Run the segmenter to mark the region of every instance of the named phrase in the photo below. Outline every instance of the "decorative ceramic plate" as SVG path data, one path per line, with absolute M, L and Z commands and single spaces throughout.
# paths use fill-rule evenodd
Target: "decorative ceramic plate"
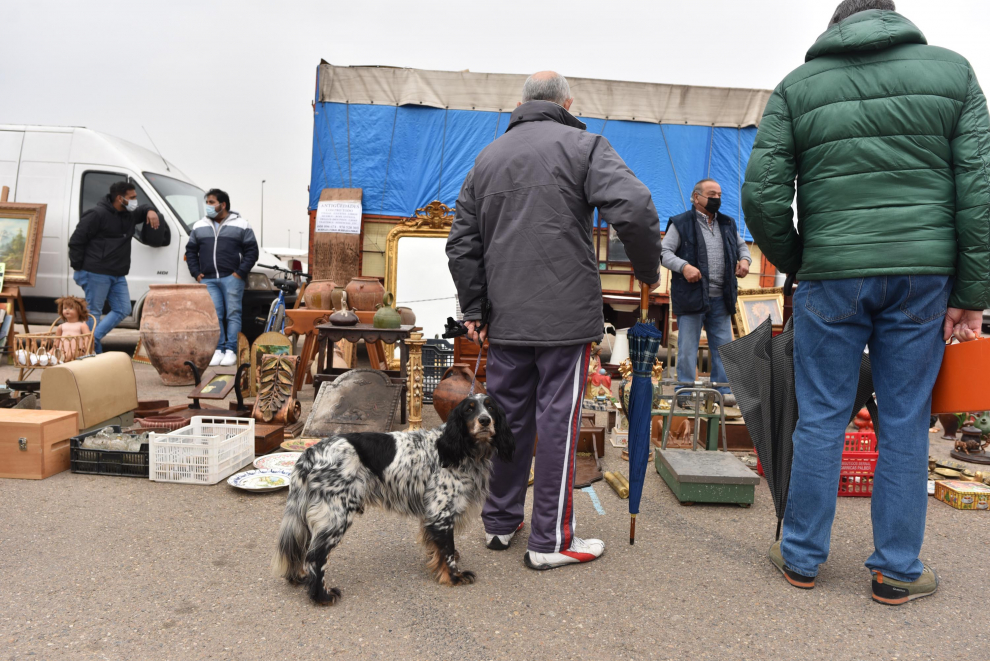
M 284 450 L 288 452 L 302 453 L 308 448 L 323 440 L 318 438 L 301 438 L 284 441 L 280 447 Z
M 248 491 L 259 492 L 275 491 L 289 486 L 290 480 L 290 473 L 285 471 L 256 469 L 242 472 L 231 476 L 227 481 L 229 485 Z
M 279 452 L 257 458 L 253 463 L 256 469 L 271 470 L 291 473 L 294 465 L 302 453 L 300 452 Z

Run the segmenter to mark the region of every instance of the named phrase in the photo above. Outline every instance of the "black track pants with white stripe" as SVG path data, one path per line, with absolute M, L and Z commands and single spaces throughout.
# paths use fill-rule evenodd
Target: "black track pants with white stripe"
M 568 550 L 574 532 L 573 484 L 576 447 L 591 344 L 543 348 L 490 345 L 487 364 L 487 391 L 504 409 L 516 440 L 516 449 L 511 463 L 495 459 L 490 494 L 482 513 L 486 533 L 505 534 L 515 531 L 524 518 L 524 507 L 535 439 L 537 435 L 533 512 L 528 550 L 544 553 Z

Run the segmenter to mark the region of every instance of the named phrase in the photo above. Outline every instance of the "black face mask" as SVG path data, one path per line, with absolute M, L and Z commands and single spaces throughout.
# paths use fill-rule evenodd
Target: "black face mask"
M 720 208 L 721 198 L 709 197 L 705 206 L 705 209 L 710 213 L 714 214 L 718 212 Z

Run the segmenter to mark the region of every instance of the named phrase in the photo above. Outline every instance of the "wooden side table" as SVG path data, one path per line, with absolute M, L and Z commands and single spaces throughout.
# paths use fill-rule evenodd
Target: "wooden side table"
M 317 326 L 318 340 L 317 374 L 314 379 L 314 386 L 317 393 L 323 382 L 332 382 L 347 372 L 350 368 L 333 368 L 334 345 L 338 342 L 345 340 L 355 343 L 363 339 L 366 345 L 381 341 L 387 344 L 400 344 L 400 361 L 398 370 L 382 370 L 396 384 L 404 388 L 402 400 L 400 423 L 406 425 L 407 405 L 407 395 L 418 403 L 410 408 L 421 411 L 422 401 L 422 391 L 420 387 L 418 396 L 410 387 L 407 370 L 410 356 L 409 342 L 413 326 L 404 325 L 396 329 L 380 329 L 368 324 L 359 324 L 349 327 L 321 324 Z M 417 347 L 421 352 L 421 344 Z
M 301 390 L 310 371 L 310 365 L 316 354 L 317 338 L 317 326 L 328 323 L 328 318 L 335 311 L 303 308 L 286 310 L 286 315 L 290 323 L 284 331 L 287 336 L 294 333 L 305 338 L 300 354 L 301 358 L 295 379 L 295 391 Z

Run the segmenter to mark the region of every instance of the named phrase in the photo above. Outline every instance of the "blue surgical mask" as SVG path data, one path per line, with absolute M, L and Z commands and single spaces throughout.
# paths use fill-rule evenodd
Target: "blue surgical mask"
M 127 200 L 126 207 L 127 211 L 132 212 L 136 210 L 138 206 L 138 201 L 135 197 L 134 199 Z
M 206 205 L 205 210 L 206 216 L 211 219 L 216 217 L 217 213 L 216 207 L 211 205 Z

